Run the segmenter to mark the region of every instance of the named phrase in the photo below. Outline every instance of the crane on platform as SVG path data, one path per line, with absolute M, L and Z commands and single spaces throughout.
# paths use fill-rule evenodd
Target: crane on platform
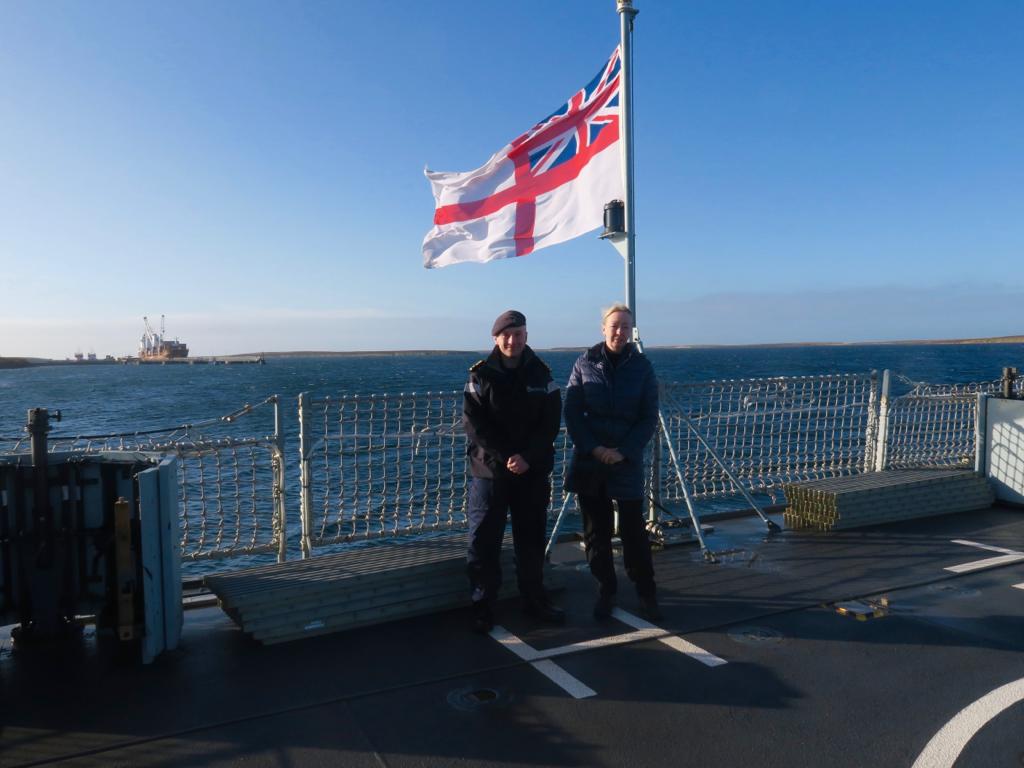
M 161 315 L 159 334 L 154 330 L 147 316 L 143 317 L 145 329 L 139 344 L 139 358 L 145 360 L 164 360 L 183 359 L 188 357 L 188 346 L 176 338 L 172 341 L 165 341 L 165 316 Z

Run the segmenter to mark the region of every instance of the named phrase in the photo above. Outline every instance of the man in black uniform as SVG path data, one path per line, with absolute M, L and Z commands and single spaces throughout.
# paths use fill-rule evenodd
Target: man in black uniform
M 492 606 L 501 584 L 500 554 L 508 512 L 511 516 L 518 586 L 527 614 L 551 623 L 564 622 L 564 612 L 551 603 L 542 584 L 548 503 L 551 491 L 550 477 L 554 456 L 553 444 L 560 428 L 561 395 L 548 367 L 527 344 L 526 317 L 518 311 L 508 310 L 495 319 L 491 332 L 496 345 L 489 356 L 473 365 L 464 391 L 463 422 L 468 441 L 469 470 L 471 475 L 468 504 L 469 528 L 467 567 L 472 593 L 474 629 L 487 633 L 493 626 Z

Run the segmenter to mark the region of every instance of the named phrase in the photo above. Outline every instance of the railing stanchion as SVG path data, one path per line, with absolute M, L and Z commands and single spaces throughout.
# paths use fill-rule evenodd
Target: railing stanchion
M 278 562 L 284 562 L 287 558 L 287 533 L 286 500 L 285 492 L 286 482 L 285 440 L 281 421 L 280 406 L 280 398 L 275 394 L 272 398 L 274 417 L 274 436 L 275 454 L 273 459 L 274 475 L 273 480 L 274 484 L 273 493 L 274 514 L 277 522 L 278 548 Z
M 877 440 L 879 417 L 878 379 L 876 370 L 872 370 L 870 376 L 867 422 L 864 435 L 864 457 L 861 471 L 866 473 L 874 470 L 876 465 Z
M 883 373 L 879 410 L 877 438 L 875 452 L 875 460 L 874 471 L 881 471 L 886 468 L 888 456 L 889 420 L 890 371 L 886 368 Z
M 310 443 L 310 434 L 308 393 L 302 392 L 298 399 L 299 432 L 300 496 L 300 515 L 301 535 L 300 546 L 302 560 L 310 557 L 310 549 L 312 502 Z

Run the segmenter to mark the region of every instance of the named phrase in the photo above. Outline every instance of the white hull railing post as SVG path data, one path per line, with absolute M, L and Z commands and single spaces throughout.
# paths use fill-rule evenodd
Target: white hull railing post
M 983 477 L 987 475 L 987 446 L 986 442 L 987 432 L 987 405 L 989 394 L 979 391 L 976 397 L 975 426 L 975 455 L 974 470 L 977 475 Z
M 275 534 L 278 538 L 278 562 L 285 562 L 287 557 L 286 514 L 285 492 L 286 474 L 284 436 L 282 428 L 280 409 L 280 398 L 275 394 L 272 398 L 274 413 L 274 455 L 272 460 L 273 476 L 273 505 L 276 524 Z
M 887 368 L 883 372 L 881 392 L 879 403 L 878 428 L 875 452 L 875 461 L 874 472 L 885 470 L 888 460 L 889 416 L 890 382 L 890 372 Z
M 861 471 L 865 473 L 874 471 L 876 464 L 876 459 L 878 424 L 879 419 L 878 384 L 877 372 L 872 370 L 870 376 L 870 388 L 869 392 L 867 421 L 864 438 L 864 458 Z
M 308 393 L 302 392 L 298 399 L 299 420 L 300 468 L 300 513 L 301 531 L 300 546 L 302 559 L 310 558 L 311 548 L 311 534 L 312 494 L 311 483 L 309 419 L 309 404 Z

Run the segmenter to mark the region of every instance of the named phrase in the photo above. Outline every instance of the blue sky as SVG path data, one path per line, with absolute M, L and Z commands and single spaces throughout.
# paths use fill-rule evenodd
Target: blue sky
M 415 2 L 65 2 L 13 0 L 0 4 L 0 355 L 68 356 L 77 350 L 118 355 L 134 352 L 144 316 L 167 315 L 168 333 L 187 340 L 195 355 L 285 350 L 484 349 L 493 317 L 510 306 L 527 313 L 534 346 L 583 345 L 597 340 L 599 308 L 623 295 L 623 264 L 611 246 L 591 235 L 514 260 L 423 270 L 420 249 L 434 206 L 422 169 L 469 171 L 561 103 L 594 74 L 619 39 L 614 0 L 551 0 Z M 648 345 L 975 337 L 1023 333 L 1024 292 L 1024 4 L 1017 1 L 640 1 L 634 39 L 638 316 Z

